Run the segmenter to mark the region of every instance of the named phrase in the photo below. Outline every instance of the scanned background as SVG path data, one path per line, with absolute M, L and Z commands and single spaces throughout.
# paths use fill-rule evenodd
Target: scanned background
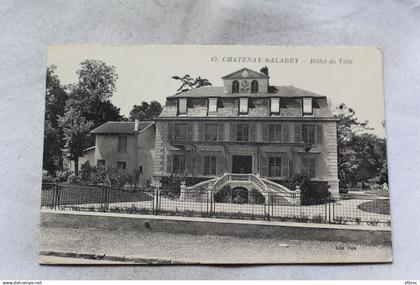
M 420 134 L 418 125 L 420 97 L 420 1 L 411 0 L 393 1 L 241 1 L 178 1 L 161 0 L 149 1 L 47 1 L 21 1 L 5 0 L 0 3 L 0 151 L 1 155 L 0 166 L 1 196 L 0 203 L 0 279 L 103 279 L 201 278 L 306 279 L 315 278 L 328 279 L 357 278 L 380 279 L 385 278 L 402 279 L 419 278 L 419 219 L 419 156 Z M 200 267 L 127 267 L 56 267 L 38 265 L 38 246 L 44 100 L 44 81 L 46 62 L 46 48 L 48 43 L 141 44 L 257 44 L 280 45 L 341 45 L 374 46 L 383 48 L 385 73 L 385 98 L 389 157 L 394 264 L 380 265 L 294 266 Z

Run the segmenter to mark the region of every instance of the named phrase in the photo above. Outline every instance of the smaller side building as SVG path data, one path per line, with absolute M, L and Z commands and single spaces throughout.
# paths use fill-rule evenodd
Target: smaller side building
M 143 179 L 153 179 L 153 159 L 155 144 L 155 123 L 150 121 L 134 122 L 107 122 L 96 128 L 89 133 L 95 135 L 95 148 L 92 164 L 98 166 L 111 166 L 132 171 L 138 169 Z

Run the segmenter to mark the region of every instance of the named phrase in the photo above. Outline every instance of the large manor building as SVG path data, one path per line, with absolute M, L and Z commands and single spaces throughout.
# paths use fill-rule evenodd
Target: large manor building
M 107 162 L 129 168 L 142 167 L 142 172 L 154 180 L 173 174 L 184 175 L 195 183 L 220 177 L 227 173 L 240 174 L 250 174 L 281 184 L 295 174 L 307 174 L 315 180 L 328 183 L 330 192 L 334 195 L 338 195 L 337 153 L 337 122 L 328 105 L 326 97 L 292 86 L 271 86 L 267 68 L 259 72 L 244 68 L 222 77 L 222 86 L 201 87 L 167 97 L 165 105 L 160 115 L 155 118 L 153 126 L 147 123 L 136 129 L 133 122 L 121 123 L 119 127 L 110 123 L 93 131 L 97 136 L 95 152 L 96 163 L 106 164 Z M 140 158 L 143 152 L 148 158 Z

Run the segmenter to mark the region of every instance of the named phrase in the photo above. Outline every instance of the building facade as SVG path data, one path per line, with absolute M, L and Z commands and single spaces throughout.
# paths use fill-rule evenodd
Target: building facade
M 167 97 L 166 103 L 161 113 L 155 120 L 156 127 L 153 163 L 153 173 L 155 180 L 173 174 L 185 175 L 199 181 L 217 178 L 227 173 L 250 173 L 281 184 L 295 174 L 307 174 L 314 180 L 328 182 L 330 192 L 334 195 L 338 195 L 337 153 L 337 121 L 332 114 L 325 96 L 317 94 L 291 86 L 270 86 L 268 71 L 263 73 L 244 68 L 222 77 L 223 85 L 219 87 L 202 87 Z
M 154 122 L 137 122 L 107 122 L 90 132 L 95 135 L 95 142 L 94 155 L 92 159 L 91 164 L 98 166 L 110 166 L 125 169 L 131 172 L 136 169 L 139 170 L 140 178 L 153 180 L 153 152 L 155 145 L 155 126 Z

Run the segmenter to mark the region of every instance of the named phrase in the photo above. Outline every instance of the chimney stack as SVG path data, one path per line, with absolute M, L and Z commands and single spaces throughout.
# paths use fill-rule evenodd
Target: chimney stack
M 140 120 L 136 119 L 135 120 L 134 130 L 137 131 L 139 130 L 139 121 Z

